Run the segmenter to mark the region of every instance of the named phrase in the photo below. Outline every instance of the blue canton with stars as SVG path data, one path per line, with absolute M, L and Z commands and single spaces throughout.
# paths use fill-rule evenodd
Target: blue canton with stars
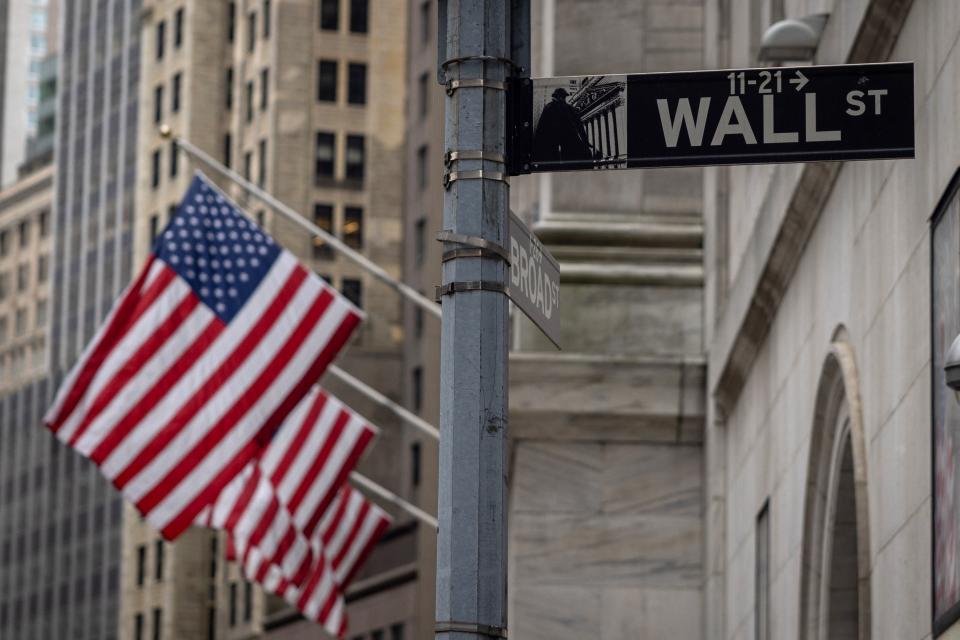
M 244 215 L 203 177 L 198 175 L 193 180 L 169 224 L 157 239 L 153 249 L 154 255 L 165 262 L 183 279 L 188 283 L 196 294 L 223 322 L 228 323 L 240 310 L 259 285 L 281 252 L 272 238 Z

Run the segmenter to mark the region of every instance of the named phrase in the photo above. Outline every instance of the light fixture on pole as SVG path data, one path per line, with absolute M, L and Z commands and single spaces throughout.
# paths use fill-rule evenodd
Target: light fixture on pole
M 821 39 L 829 14 L 823 13 L 800 18 L 792 18 L 779 21 L 770 26 L 763 35 L 757 59 L 764 62 L 779 63 L 805 61 L 812 61 Z

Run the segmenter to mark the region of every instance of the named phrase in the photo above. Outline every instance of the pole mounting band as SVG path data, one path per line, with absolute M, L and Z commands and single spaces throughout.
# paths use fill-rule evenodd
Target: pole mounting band
M 497 90 L 502 91 L 506 91 L 504 81 L 481 78 L 475 79 L 451 80 L 446 83 L 446 93 L 451 96 L 457 90 L 463 88 L 480 88 Z
M 454 633 L 458 632 L 465 633 L 472 633 L 486 636 L 492 638 L 507 639 L 506 628 L 482 624 L 451 621 L 437 621 L 435 625 L 435 633 L 442 633 L 449 632 Z
M 448 167 L 461 160 L 475 160 L 488 161 L 500 164 L 505 164 L 505 159 L 502 154 L 494 152 L 475 150 L 449 150 L 444 155 L 444 164 Z
M 435 287 L 435 301 L 440 302 L 443 296 L 449 295 L 454 293 L 472 291 L 488 291 L 500 293 L 506 293 L 506 285 L 501 282 L 479 280 L 469 281 L 453 282 Z
M 512 60 L 504 57 L 487 55 L 468 55 L 451 58 L 440 63 L 440 67 L 444 69 L 453 64 L 460 64 L 466 62 L 476 61 L 483 62 L 500 62 L 508 65 L 519 72 L 523 72 L 523 67 L 519 65 Z
M 495 243 L 483 238 L 461 234 L 448 230 L 442 230 L 437 235 L 436 240 L 442 242 L 449 242 L 458 244 L 469 247 L 476 248 L 500 258 L 510 265 L 510 259 L 509 254 L 505 248 Z
M 444 189 L 448 189 L 453 182 L 460 180 L 490 180 L 499 181 L 509 185 L 509 178 L 504 172 L 500 171 L 478 170 L 469 170 L 465 171 L 454 171 L 445 173 L 443 177 L 443 185 Z

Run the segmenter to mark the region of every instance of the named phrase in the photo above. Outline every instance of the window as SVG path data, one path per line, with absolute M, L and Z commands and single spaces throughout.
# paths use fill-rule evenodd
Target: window
M 224 135 L 223 150 L 223 163 L 227 168 L 231 168 L 232 156 L 232 139 L 231 134 L 228 133 Z
M 179 72 L 172 77 L 172 88 L 171 111 L 175 113 L 179 112 L 180 108 L 182 74 Z
M 419 339 L 423 337 L 424 315 L 424 311 L 422 307 L 418 305 L 415 305 L 414 310 L 414 332 L 415 338 Z M 421 295 L 424 295 L 421 290 Z
M 755 629 L 754 640 L 771 640 L 769 608 L 770 596 L 770 542 L 769 519 L 769 502 L 766 502 L 757 517 L 755 536 Z
M 369 4 L 368 0 L 351 0 L 350 5 L 350 31 L 354 33 L 367 33 L 368 29 L 368 12 Z
M 265 228 L 265 211 L 263 209 L 256 211 L 256 219 L 257 223 L 261 229 Z
M 134 619 L 134 635 L 133 633 L 134 640 L 143 640 L 143 627 L 144 625 L 143 614 L 137 613 Z
M 160 183 L 161 159 L 161 149 L 156 149 L 152 155 L 152 172 L 151 185 L 154 190 L 158 188 Z
M 164 568 L 165 544 L 163 540 L 159 539 L 155 541 L 155 581 L 160 582 L 163 580 Z
M 40 212 L 38 219 L 39 234 L 42 239 L 48 236 L 49 230 L 49 212 L 46 210 Z
M 156 59 L 161 60 L 164 54 L 165 38 L 165 21 L 161 20 L 157 25 L 156 30 Z
M 253 52 L 255 50 L 256 40 L 256 11 L 251 11 L 248 15 L 248 40 L 247 47 L 249 52 Z
M 216 607 L 208 607 L 207 630 L 207 640 L 216 640 Z
M 317 132 L 316 137 L 315 160 L 315 183 L 321 181 L 325 178 L 334 178 L 335 151 L 335 137 L 333 133 L 327 132 Z
M 254 111 L 254 83 L 252 80 L 247 82 L 246 87 L 246 122 L 248 123 L 252 122 Z
M 314 223 L 323 230 L 331 234 L 333 233 L 333 206 L 329 204 L 314 204 Z M 329 245 L 320 236 L 314 236 L 313 241 L 313 259 L 330 259 L 332 256 L 332 251 Z
M 420 190 L 426 189 L 428 182 L 427 164 L 428 158 L 428 149 L 427 145 L 421 145 L 417 151 L 417 176 L 418 186 Z
M 269 95 L 269 68 L 263 68 L 260 73 L 261 88 L 260 107 L 262 111 L 266 111 L 268 105 Z
M 17 288 L 18 292 L 22 292 L 27 289 L 29 282 L 29 263 L 19 264 L 17 271 Z
M 344 210 L 344 219 L 342 233 L 344 242 L 350 247 L 358 250 L 363 248 L 363 209 L 359 207 L 346 207 Z
M 271 24 L 271 0 L 263 0 L 263 38 L 267 40 L 270 36 Z
M 147 549 L 145 545 L 139 545 L 137 548 L 137 565 L 136 582 L 137 586 L 143 586 L 145 582 L 146 568 L 146 557 Z
M 258 153 L 259 157 L 258 164 L 258 185 L 264 188 L 266 181 L 267 155 L 267 143 L 266 139 L 261 139 L 258 144 Z
M 324 30 L 331 30 L 336 31 L 339 27 L 339 0 L 320 0 L 320 28 Z
M 421 366 L 415 366 L 411 372 L 411 386 L 412 404 L 414 412 L 420 412 L 422 409 L 423 391 L 422 387 L 423 381 L 423 371 Z
M 158 608 L 153 608 L 153 640 L 161 640 L 162 634 L 162 609 Z
M 251 582 L 245 580 L 244 585 L 244 614 L 243 618 L 245 622 L 249 622 L 252 620 L 253 598 L 253 586 Z
M 419 442 L 411 443 L 410 449 L 411 457 L 411 483 L 413 487 L 417 487 L 420 485 L 421 477 L 421 454 L 422 456 L 421 445 Z
M 237 583 L 232 581 L 229 585 L 229 627 L 235 627 L 237 620 Z
M 178 152 L 177 143 L 175 139 L 170 142 L 170 177 L 173 178 L 177 176 L 178 170 Z
M 181 7 L 176 10 L 174 21 L 174 47 L 178 49 L 182 46 L 183 32 L 184 9 Z
M 27 220 L 19 222 L 18 229 L 19 248 L 24 248 L 28 247 L 30 239 L 30 222 Z
M 235 39 L 236 25 L 236 2 L 232 0 L 227 4 L 227 33 L 228 41 L 232 43 Z
M 37 267 L 37 279 L 38 283 L 43 283 L 47 281 L 49 269 L 49 257 L 46 255 L 42 255 L 38 258 Z
M 252 171 L 252 153 L 248 151 L 244 153 L 244 157 L 243 174 L 245 179 L 249 181 L 251 179 Z
M 429 74 L 425 72 L 418 78 L 418 112 L 421 120 L 427 116 L 429 104 Z
M 364 177 L 365 153 L 365 140 L 363 135 L 348 135 L 346 141 L 346 152 L 345 156 L 346 164 L 346 178 L 352 180 L 362 181 Z
M 163 101 L 163 85 L 157 85 L 154 90 L 154 123 L 156 124 L 160 123 L 162 119 Z
M 225 74 L 225 107 L 228 111 L 232 110 L 233 102 L 233 94 L 234 74 L 233 67 L 227 67 Z
M 362 309 L 362 284 L 360 280 L 351 278 L 344 278 L 342 282 L 342 294 L 357 307 Z
M 320 60 L 318 64 L 317 101 L 335 102 L 337 91 L 337 65 L 336 61 L 330 60 Z
M 404 631 L 405 629 L 403 623 L 394 624 L 390 627 L 391 632 L 390 636 L 391 640 L 404 640 Z
M 371 632 L 371 640 L 384 640 L 384 634 L 383 630 L 375 630 Z
M 353 104 L 362 105 L 366 103 L 366 97 L 367 69 L 365 64 L 355 63 L 348 64 L 348 103 Z
M 426 250 L 426 217 L 420 217 L 415 224 L 415 261 L 417 266 L 420 266 L 424 263 Z
M 0 317 L 0 343 L 5 343 L 8 337 L 8 321 L 6 316 L 2 316 L 4 317 Z M 12 492 L 10 495 L 12 496 Z
M 7 296 L 9 289 L 9 274 L 3 272 L 0 276 L 0 300 L 4 300 Z
M 431 34 L 432 14 L 432 6 L 430 0 L 424 0 L 420 6 L 420 40 L 422 47 L 429 43 Z
M 5 257 L 8 253 L 8 231 L 4 230 L 0 232 L 0 257 Z

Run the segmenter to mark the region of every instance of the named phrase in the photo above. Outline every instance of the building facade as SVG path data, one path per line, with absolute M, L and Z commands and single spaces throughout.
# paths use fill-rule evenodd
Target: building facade
M 891 161 L 795 164 L 708 169 L 705 177 L 706 260 L 706 337 L 709 353 L 706 492 L 706 637 L 713 639 L 914 638 L 959 638 L 955 480 L 956 402 L 941 373 L 945 351 L 957 333 L 958 234 L 955 175 L 960 165 L 954 111 L 960 54 L 955 46 L 960 29 L 957 3 L 930 1 L 707 1 L 707 67 L 757 66 L 756 43 L 777 13 L 793 19 L 826 12 L 828 16 L 813 64 L 914 61 L 916 159 Z
M 295 225 L 209 168 L 195 163 L 158 132 L 162 123 L 397 276 L 401 259 L 407 4 L 400 0 L 242 0 L 216 3 L 198 0 L 145 0 L 141 26 L 143 39 L 134 264 L 142 264 L 196 170 L 204 171 L 284 246 L 366 311 L 367 318 L 337 364 L 393 399 L 400 400 L 402 328 L 401 303 L 395 293 Z M 288 638 L 315 637 L 321 630 L 287 605 L 244 580 L 236 564 L 224 561 L 225 539 L 219 534 L 196 528 L 172 545 L 164 545 L 148 526 L 136 520 L 128 525 L 124 542 L 124 600 L 119 637 L 134 639 L 138 628 L 150 635 L 159 620 L 162 637 L 238 639 L 252 637 Z M 416 616 L 409 604 L 418 585 L 416 522 L 392 508 L 396 523 L 356 579 L 348 596 L 351 638 L 380 632 L 408 638 Z M 360 467 L 364 474 L 401 495 L 412 491 L 407 462 L 396 455 L 409 437 L 394 416 L 329 378 L 323 384 L 382 430 Z M 161 552 L 169 569 L 163 580 L 139 579 L 140 557 L 150 568 Z

